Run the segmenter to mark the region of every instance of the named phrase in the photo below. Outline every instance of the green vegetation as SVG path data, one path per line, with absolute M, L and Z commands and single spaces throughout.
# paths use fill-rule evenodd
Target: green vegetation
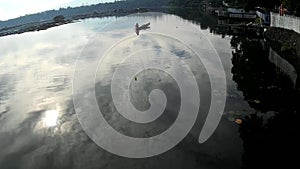
M 300 1 L 298 0 L 282 0 L 283 5 L 284 3 L 285 8 L 287 8 L 289 12 L 297 16 L 300 16 Z
M 65 18 L 63 15 L 59 15 L 55 17 L 52 19 L 56 22 L 64 22 Z
M 285 53 L 290 51 L 293 50 L 293 46 L 288 43 L 283 43 L 281 49 L 281 53 Z
M 274 9 L 276 5 L 278 7 L 279 7 L 281 3 L 285 5 L 284 6 L 289 12 L 290 13 L 296 15 L 296 16 L 300 16 L 300 1 L 298 0 L 224 0 L 225 2 L 229 4 L 230 7 L 239 8 L 244 8 L 246 11 L 255 9 L 255 7 L 261 7 L 265 9 L 266 11 L 270 11 Z M 213 6 L 219 6 L 222 4 L 223 0 L 170 0 L 170 6 L 175 7 L 198 7 L 203 3 L 209 3 Z
M 126 0 L 126 4 L 127 3 L 133 6 L 148 7 L 161 7 L 169 4 L 168 3 L 169 0 Z M 120 1 L 121 3 L 124 1 Z M 118 2 L 117 0 L 116 2 Z
M 274 9 L 275 6 L 279 6 L 281 0 L 224 0 L 224 1 L 230 5 L 230 7 L 241 8 L 243 8 L 247 10 L 255 9 L 255 7 L 262 7 L 269 11 L 273 9 Z M 223 1 L 223 0 L 170 0 L 170 2 L 171 6 L 180 7 L 197 7 L 202 3 L 209 3 L 213 6 L 218 6 L 222 5 Z M 300 3 L 300 1 L 298 0 L 283 0 L 291 2 L 290 4 Z
M 169 3 L 170 1 L 170 6 L 173 7 L 196 7 L 196 8 L 201 6 L 202 2 L 203 4 L 205 3 L 209 3 L 213 6 L 220 6 L 222 4 L 222 0 L 170 0 Z
M 246 10 L 255 9 L 253 8 L 260 6 L 258 7 L 262 7 L 269 11 L 273 9 L 274 9 L 275 6 L 279 6 L 280 4 L 280 0 L 236 0 L 241 3 Z

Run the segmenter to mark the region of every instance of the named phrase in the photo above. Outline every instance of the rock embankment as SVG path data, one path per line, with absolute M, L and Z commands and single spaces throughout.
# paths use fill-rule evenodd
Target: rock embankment
M 282 57 L 290 63 L 295 69 L 298 75 L 297 84 L 297 88 L 299 88 L 300 86 L 300 38 L 300 34 L 292 30 L 289 30 L 281 28 L 274 27 L 270 27 L 265 33 L 264 36 L 271 48 L 275 51 Z

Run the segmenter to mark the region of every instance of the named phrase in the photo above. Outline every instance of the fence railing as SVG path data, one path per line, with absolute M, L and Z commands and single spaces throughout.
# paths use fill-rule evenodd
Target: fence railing
M 275 13 L 271 13 L 271 26 L 275 27 L 279 27 L 296 31 L 296 32 L 300 33 L 300 17 L 297 17 L 289 15 L 280 16 L 279 14 Z

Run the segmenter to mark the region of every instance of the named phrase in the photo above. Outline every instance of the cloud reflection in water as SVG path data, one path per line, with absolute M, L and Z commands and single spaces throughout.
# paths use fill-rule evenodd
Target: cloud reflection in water
M 221 122 L 219 129 L 208 143 L 200 146 L 193 138 L 197 131 L 193 131 L 180 145 L 159 157 L 139 160 L 121 158 L 104 151 L 91 141 L 81 128 L 76 116 L 71 99 L 72 88 L 71 83 L 75 62 L 81 48 L 95 31 L 106 22 L 116 18 L 93 19 L 53 28 L 46 31 L 35 32 L 0 38 L 1 55 L 0 72 L 0 101 L 3 107 L 9 107 L 0 111 L 4 112 L 0 120 L 0 169 L 23 168 L 72 168 L 76 169 L 83 168 L 108 168 L 112 169 L 119 168 L 182 168 L 184 163 L 184 168 L 238 168 L 240 161 L 242 147 L 236 127 L 226 121 Z M 115 56 L 102 70 L 103 76 L 98 77 L 97 85 L 101 86 L 104 91 L 110 91 L 108 78 L 111 74 L 116 62 Z M 108 34 L 102 34 L 96 42 L 107 42 L 118 39 L 119 35 L 113 36 L 115 32 L 135 33 L 130 29 L 123 29 L 130 26 L 131 22 L 124 22 L 125 26 L 121 24 L 113 30 L 108 30 Z M 95 43 L 95 46 L 90 46 L 90 53 L 83 58 L 88 63 L 80 70 L 87 71 L 90 59 L 97 56 L 99 52 L 108 47 L 106 43 Z M 162 23 L 168 22 L 176 25 L 184 21 L 175 16 L 167 15 L 160 18 L 151 17 L 151 23 L 158 26 L 167 25 Z M 161 46 L 165 47 L 166 43 L 160 43 L 155 38 L 149 37 L 150 43 L 143 45 L 152 45 L 159 50 Z M 194 72 L 202 72 L 201 67 L 194 62 L 193 57 L 184 61 L 191 63 Z M 106 106 L 107 114 L 111 114 L 113 105 L 109 100 L 102 103 Z M 205 74 L 199 73 L 195 76 L 202 84 L 206 86 Z M 167 89 L 168 83 L 162 78 L 154 80 L 155 84 L 160 84 Z M 164 28 L 185 33 L 190 30 L 168 26 Z M 195 37 L 192 31 L 186 34 L 186 38 Z M 231 57 L 231 51 L 229 46 L 227 51 L 221 51 Z M 229 72 L 231 70 L 229 57 L 228 56 Z M 99 92 L 100 96 L 105 96 L 105 92 Z M 203 98 L 201 103 L 209 105 Z M 150 77 L 157 77 L 154 71 Z M 199 118 L 206 119 L 202 113 Z M 205 49 L 205 44 L 198 46 Z M 168 64 L 169 69 L 175 68 Z M 138 82 L 143 78 L 138 77 Z M 175 52 L 181 52 L 175 48 Z M 132 131 L 140 129 L 136 127 Z M 85 86 L 87 89 L 92 86 Z M 223 39 L 221 44 L 225 44 Z M 142 97 L 136 97 L 137 100 Z M 217 42 L 221 41 L 216 38 Z M 141 23 L 143 18 L 140 18 Z

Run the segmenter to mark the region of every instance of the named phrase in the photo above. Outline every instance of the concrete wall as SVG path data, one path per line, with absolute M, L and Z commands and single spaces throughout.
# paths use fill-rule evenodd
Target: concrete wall
M 280 71 L 290 79 L 294 87 L 296 86 L 297 82 L 297 73 L 294 67 L 287 61 L 280 56 L 271 48 L 270 47 L 269 58 L 270 62 L 274 64 Z
M 300 33 L 300 17 L 297 17 L 289 15 L 280 16 L 279 14 L 275 13 L 271 13 L 271 26 L 275 27 L 279 27 L 296 31 L 296 32 Z

